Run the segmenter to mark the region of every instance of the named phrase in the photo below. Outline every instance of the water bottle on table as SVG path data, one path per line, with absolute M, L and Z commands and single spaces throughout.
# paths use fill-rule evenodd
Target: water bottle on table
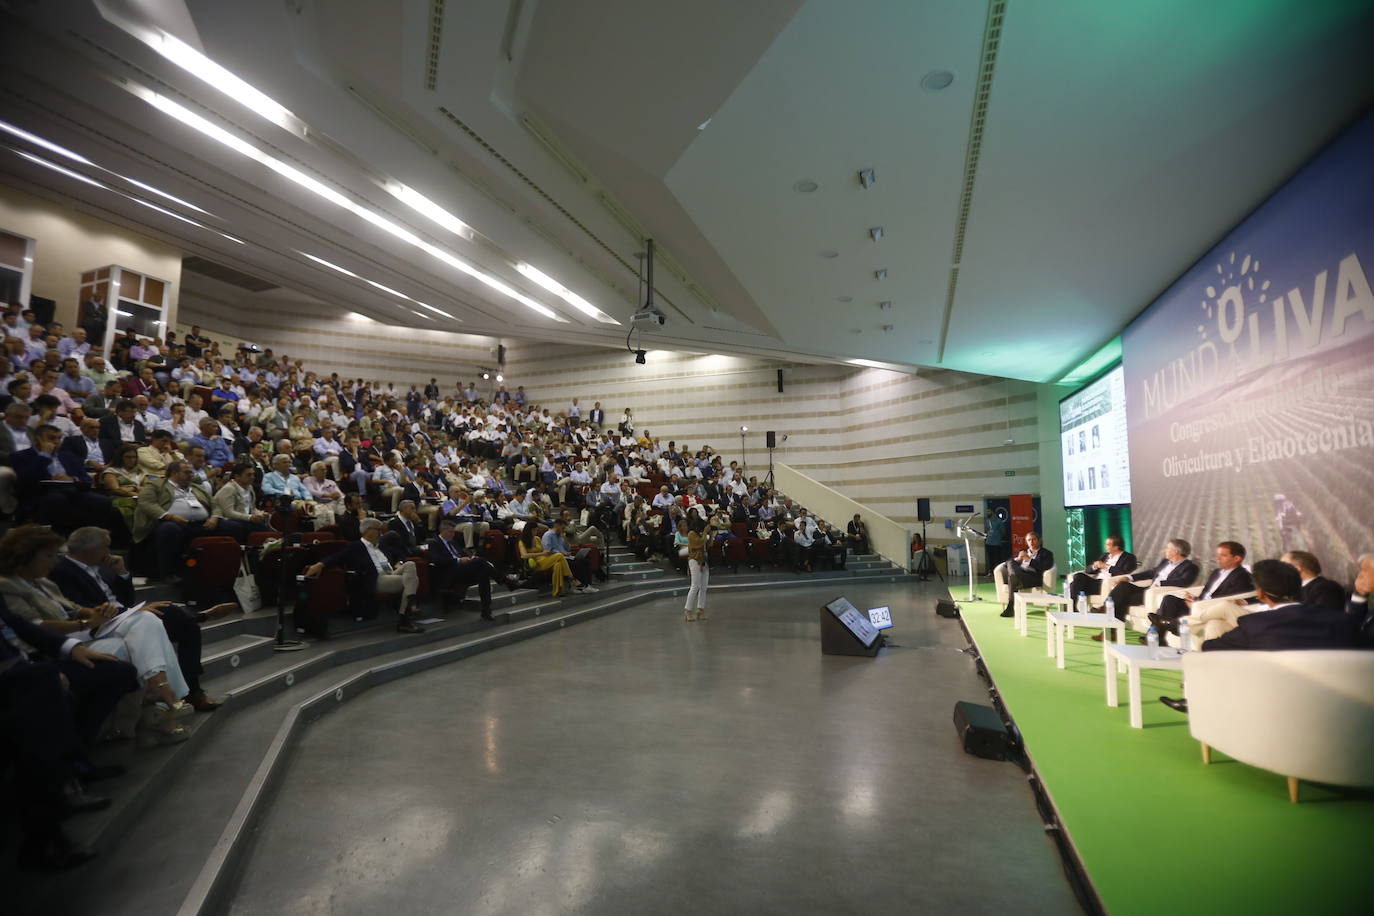
M 1075 610 L 1079 613 L 1088 613 L 1090 609 L 1086 593 L 1079 593 L 1077 600 L 1077 604 Z
M 1108 596 L 1105 601 L 1104 608 L 1106 614 L 1110 617 L 1115 618 L 1115 608 L 1114 599 L 1110 596 Z
M 1180 652 L 1186 652 L 1191 649 L 1190 630 L 1190 625 L 1189 618 L 1185 616 L 1180 618 L 1177 625 L 1178 634 L 1180 642 Z
M 1149 649 L 1149 656 L 1153 659 L 1158 657 L 1159 639 L 1159 634 L 1153 623 L 1148 629 L 1146 635 L 1146 644 Z

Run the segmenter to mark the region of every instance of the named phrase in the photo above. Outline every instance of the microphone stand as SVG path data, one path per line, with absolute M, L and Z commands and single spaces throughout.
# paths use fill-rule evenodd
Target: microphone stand
M 959 523 L 956 534 L 961 537 L 964 543 L 968 577 L 968 596 L 965 600 L 970 602 L 983 600 L 975 592 L 975 584 L 974 563 L 971 553 L 970 538 L 986 539 L 985 533 L 971 527 L 968 523 L 975 515 Z

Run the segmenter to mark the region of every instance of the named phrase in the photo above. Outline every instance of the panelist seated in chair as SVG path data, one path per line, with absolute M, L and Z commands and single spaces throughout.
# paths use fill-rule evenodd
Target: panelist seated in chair
M 426 554 L 431 565 L 434 589 L 446 597 L 455 591 L 459 601 L 469 586 L 476 585 L 480 595 L 481 616 L 485 619 L 492 619 L 491 582 L 501 577 L 496 568 L 490 561 L 474 555 L 461 545 L 456 538 L 456 524 L 450 519 L 440 520 L 438 536 L 428 541 Z M 510 591 L 517 587 L 517 578 L 511 574 L 502 579 Z
M 1043 547 L 1040 536 L 1033 531 L 1026 536 L 1027 547 L 1019 552 L 1014 558 L 1005 562 L 1003 566 L 1008 598 L 1006 607 L 1000 616 L 1005 617 L 1014 617 L 1014 603 L 1015 593 L 1019 590 L 1043 587 L 1043 573 L 1055 565 L 1052 551 Z
M 1124 550 L 1124 540 L 1119 536 L 1114 535 L 1106 537 L 1104 545 L 1104 553 L 1085 570 L 1074 574 L 1070 581 L 1070 599 L 1075 605 L 1080 594 L 1086 593 L 1091 596 L 1097 593 L 1100 581 L 1127 575 L 1134 572 L 1139 565 L 1135 555 Z
M 1324 650 L 1352 649 L 1358 646 L 1357 619 L 1343 611 L 1300 603 L 1301 577 L 1296 567 L 1279 560 L 1268 559 L 1256 562 L 1252 578 L 1258 601 L 1266 610 L 1240 617 L 1235 627 L 1220 637 L 1203 642 L 1202 651 L 1248 650 L 1253 651 Z M 1160 696 L 1161 702 L 1181 712 L 1188 712 L 1187 700 Z M 1374 589 L 1374 563 L 1370 563 L 1369 573 L 1361 572 L 1365 589 Z
M 1110 597 L 1113 601 L 1115 616 L 1124 621 L 1130 608 L 1144 604 L 1145 590 L 1152 587 L 1190 587 L 1196 581 L 1200 571 L 1196 563 L 1190 559 L 1191 547 L 1189 542 L 1181 538 L 1174 538 L 1167 541 L 1164 557 L 1155 567 L 1113 577 Z
M 400 618 L 397 625 L 398 633 L 421 633 L 425 630 L 417 621 L 416 596 L 419 585 L 419 572 L 414 561 L 395 562 L 400 558 L 389 558 L 379 545 L 384 525 L 378 518 L 363 518 L 359 523 L 361 539 L 349 542 L 347 546 L 325 560 L 305 568 L 301 574 L 307 579 L 316 578 L 327 567 L 340 566 L 352 574 L 349 589 L 351 602 L 360 607 L 372 603 L 378 594 L 400 594 Z
M 1304 605 L 1345 610 L 1347 603 L 1347 594 L 1345 589 L 1338 583 L 1322 575 L 1322 565 L 1315 555 L 1307 551 L 1293 550 L 1282 555 L 1281 560 L 1297 568 L 1302 579 L 1301 601 Z
M 1216 567 L 1211 573 L 1198 594 L 1184 596 L 1168 595 L 1161 600 L 1158 613 L 1150 614 L 1149 618 L 1162 638 L 1165 632 L 1177 633 L 1177 622 L 1179 618 L 1187 615 L 1195 602 L 1249 593 L 1255 589 L 1251 575 L 1242 565 L 1246 554 L 1246 548 L 1236 541 L 1223 541 L 1217 545 L 1215 556 Z

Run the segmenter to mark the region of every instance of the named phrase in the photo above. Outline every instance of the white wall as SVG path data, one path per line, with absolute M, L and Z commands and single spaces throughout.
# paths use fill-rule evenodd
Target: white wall
M 36 239 L 32 294 L 56 301 L 55 319 L 70 328 L 75 325 L 82 272 L 96 268 L 117 265 L 168 282 L 168 292 L 163 314 L 171 327 L 176 321 L 180 291 L 182 251 L 110 223 L 99 220 L 59 204 L 0 183 L 0 229 Z

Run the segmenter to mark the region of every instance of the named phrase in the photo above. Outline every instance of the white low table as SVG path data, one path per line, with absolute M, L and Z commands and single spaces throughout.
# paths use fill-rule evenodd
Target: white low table
M 1062 669 L 1066 668 L 1064 646 L 1066 629 L 1071 639 L 1074 627 L 1078 626 L 1106 631 L 1111 630 L 1115 631 L 1117 644 L 1125 646 L 1125 624 L 1113 615 L 1102 613 L 1051 612 L 1046 614 L 1047 626 L 1047 654 L 1051 657 L 1057 657 L 1057 667 Z M 1106 653 L 1109 642 L 1105 637 L 1103 641 L 1104 663 L 1111 665 Z
M 1034 604 L 1046 607 L 1062 606 L 1067 609 L 1072 607 L 1069 599 L 1061 595 L 1033 591 L 1023 592 L 1017 591 L 1013 597 L 1014 623 L 1023 638 L 1028 635 L 1027 621 L 1028 613 L 1028 605 Z
M 1126 667 L 1129 688 L 1130 724 L 1132 728 L 1143 728 L 1141 699 L 1140 671 L 1147 668 L 1152 669 L 1182 670 L 1182 658 L 1184 654 L 1181 650 L 1162 646 L 1156 649 L 1139 645 L 1111 645 L 1105 647 L 1106 658 L 1110 661 L 1114 659 Z M 1118 666 L 1110 663 L 1106 665 L 1106 694 L 1107 706 L 1118 707 Z

